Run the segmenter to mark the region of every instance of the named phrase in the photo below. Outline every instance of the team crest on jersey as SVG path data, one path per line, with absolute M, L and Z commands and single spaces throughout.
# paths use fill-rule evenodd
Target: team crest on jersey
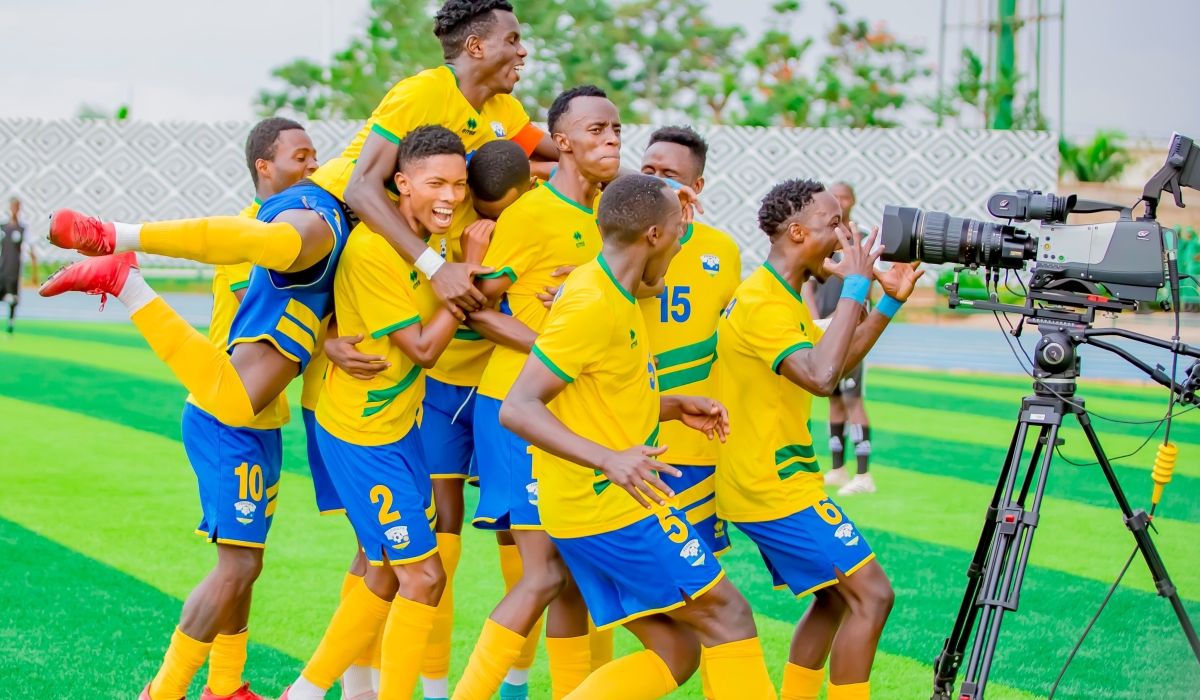
M 859 538 L 851 523 L 844 523 L 839 526 L 835 532 L 835 536 L 847 546 L 851 546 L 855 545 L 859 542 Z
M 447 239 L 443 236 L 440 241 L 440 255 L 444 260 L 447 256 Z
M 466 123 L 466 126 L 461 130 L 465 133 L 472 136 L 475 135 L 478 125 L 477 121 L 473 118 L 469 118 Z
M 400 551 L 410 545 L 410 540 L 407 526 L 396 526 L 385 531 L 384 535 L 389 541 L 393 542 L 392 547 Z
M 702 269 L 712 276 L 720 272 L 720 260 L 717 256 L 709 254 L 704 254 L 700 256 L 702 264 Z
M 501 123 L 497 121 L 493 121 L 490 125 L 494 133 L 497 138 L 505 138 L 506 134 L 506 131 Z
M 527 495 L 528 502 L 532 505 L 538 505 L 538 482 L 534 481 L 526 485 Z
M 701 550 L 699 540 L 694 538 L 688 541 L 683 547 L 680 552 L 680 556 L 688 561 L 692 567 L 701 566 L 705 561 L 706 555 Z
M 256 503 L 246 500 L 240 500 L 233 505 L 238 514 L 236 517 L 237 521 L 243 524 L 250 524 L 253 520 L 253 516 L 257 509 Z
M 418 273 L 416 270 L 410 272 L 409 278 L 413 289 L 417 289 L 420 284 Z
M 578 231 L 574 232 L 572 237 L 575 242 L 577 248 L 584 247 L 586 244 L 581 233 Z

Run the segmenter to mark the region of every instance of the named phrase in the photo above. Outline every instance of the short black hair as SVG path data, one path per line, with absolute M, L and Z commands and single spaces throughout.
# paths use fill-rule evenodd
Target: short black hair
M 408 132 L 399 143 L 397 162 L 398 170 L 403 170 L 406 166 L 429 157 L 440 155 L 457 155 L 465 158 L 465 150 L 461 137 L 441 125 L 425 125 Z
M 434 16 L 434 34 L 441 42 L 444 58 L 448 61 L 458 57 L 462 53 L 466 39 L 472 35 L 483 37 L 495 22 L 493 10 L 513 12 L 513 6 L 506 0 L 447 0 Z
M 804 179 L 790 179 L 782 182 L 773 187 L 762 200 L 758 215 L 759 228 L 773 240 L 782 230 L 784 224 L 791 218 L 802 211 L 805 206 L 812 202 L 815 195 L 826 190 L 823 184 L 814 180 Z
M 497 202 L 504 198 L 510 191 L 528 182 L 531 174 L 528 156 L 520 145 L 510 140 L 500 139 L 485 143 L 474 152 L 468 166 L 468 184 L 474 197 L 483 202 Z
M 263 120 L 253 127 L 247 139 L 245 149 L 247 165 L 251 174 L 254 185 L 258 185 L 258 175 L 255 162 L 260 159 L 270 161 L 275 157 L 276 145 L 280 132 L 295 129 L 304 130 L 303 126 L 294 120 L 277 117 L 272 117 Z
M 550 133 L 556 133 L 560 120 L 569 110 L 571 101 L 580 97 L 596 97 L 607 98 L 607 93 L 602 89 L 592 84 L 585 84 L 564 91 L 557 96 L 550 107 L 547 116 L 547 123 Z
M 618 178 L 606 187 L 600 201 L 598 215 L 598 224 L 606 244 L 610 240 L 620 245 L 632 243 L 650 227 L 662 221 L 666 207 L 670 202 L 670 194 L 666 191 L 667 185 L 657 177 L 640 174 L 632 174 Z
M 648 146 L 661 142 L 674 143 L 688 148 L 698 163 L 699 174 L 703 176 L 708 150 L 708 144 L 691 126 L 664 126 L 651 134 Z

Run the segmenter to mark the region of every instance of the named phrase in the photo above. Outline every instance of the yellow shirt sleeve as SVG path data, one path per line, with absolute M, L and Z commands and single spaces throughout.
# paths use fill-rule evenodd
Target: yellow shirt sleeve
M 352 289 L 357 311 L 372 338 L 378 339 L 392 332 L 420 322 L 419 311 L 411 292 L 413 281 L 403 277 L 399 256 L 380 238 L 382 245 L 364 246 L 366 255 L 356 256 L 347 263 L 343 260 L 348 288 Z
M 235 292 L 245 289 L 249 286 L 249 279 L 253 266 L 251 263 L 242 263 L 238 264 L 223 266 L 228 283 L 228 291 Z
M 814 347 L 815 338 L 812 334 L 815 325 L 810 322 L 806 324 L 798 318 L 795 310 L 786 303 L 775 299 L 766 299 L 752 305 L 748 310 L 742 330 L 747 346 L 753 349 L 757 356 L 775 372 L 786 357 L 801 349 Z
M 540 230 L 520 211 L 506 212 L 501 215 L 493 232 L 492 238 L 484 257 L 483 266 L 494 268 L 494 272 L 480 276 L 486 278 L 508 277 L 513 284 L 534 266 L 540 254 L 542 243 L 539 236 L 529 233 Z
M 584 371 L 603 358 L 611 341 L 615 320 L 601 293 L 591 290 L 579 290 L 574 293 L 564 294 L 554 303 L 545 328 L 533 347 L 532 351 L 549 369 L 566 382 L 571 383 Z
M 441 111 L 446 103 L 446 96 L 439 94 L 438 81 L 418 76 L 398 82 L 385 97 L 376 110 L 371 131 L 397 144 L 407 133 L 420 126 L 427 124 L 436 124 L 441 122 Z

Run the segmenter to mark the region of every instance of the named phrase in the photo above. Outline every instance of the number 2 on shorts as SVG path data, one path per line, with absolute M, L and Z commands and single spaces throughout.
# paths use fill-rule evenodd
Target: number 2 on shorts
M 392 510 L 393 497 L 389 489 L 383 485 L 375 485 L 370 492 L 370 497 L 371 503 L 380 503 L 379 516 L 378 515 L 380 524 L 385 525 L 400 519 L 401 515 L 396 511 Z

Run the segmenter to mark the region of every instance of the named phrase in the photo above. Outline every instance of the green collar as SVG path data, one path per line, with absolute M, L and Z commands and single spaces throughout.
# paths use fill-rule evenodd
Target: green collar
M 803 299 L 799 293 L 788 283 L 768 261 L 764 261 L 763 265 L 782 285 L 794 298 L 802 304 L 804 303 Z
M 599 264 L 613 284 L 630 303 L 637 304 L 636 300 L 616 279 L 608 265 L 602 253 L 597 258 Z
M 261 206 L 263 202 L 260 198 L 256 196 L 254 199 L 254 204 Z
M 594 215 L 594 211 L 591 209 L 583 206 L 562 194 L 547 181 L 543 184 L 547 188 L 555 195 L 567 203 L 581 210 L 590 215 Z
M 685 233 L 680 239 L 679 242 L 681 245 L 685 244 L 690 240 L 693 235 L 694 231 L 694 223 L 689 223 L 689 224 Z

